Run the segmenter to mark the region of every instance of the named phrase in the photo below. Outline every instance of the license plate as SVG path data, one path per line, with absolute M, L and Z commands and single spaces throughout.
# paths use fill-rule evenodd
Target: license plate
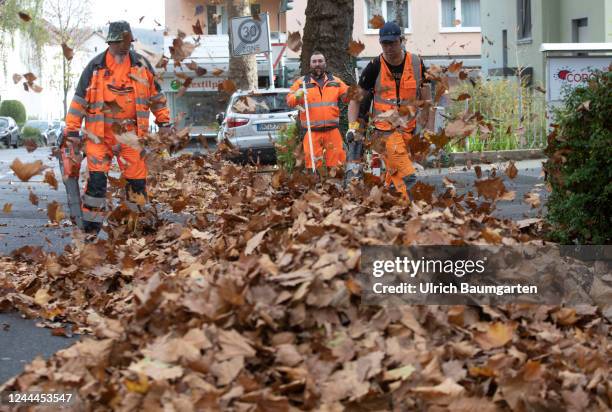
M 281 126 L 281 124 L 277 123 L 263 123 L 257 125 L 257 130 L 260 131 L 275 131 L 280 130 Z

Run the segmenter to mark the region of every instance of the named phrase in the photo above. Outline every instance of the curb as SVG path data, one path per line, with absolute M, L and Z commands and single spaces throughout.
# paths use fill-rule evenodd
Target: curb
M 541 159 L 546 157 L 543 152 L 543 149 L 520 149 L 518 150 L 495 151 L 473 152 L 458 152 L 449 154 L 451 164 L 458 165 L 465 165 L 469 160 L 473 163 L 491 163 L 507 161 L 511 160 L 516 161 L 537 159 Z

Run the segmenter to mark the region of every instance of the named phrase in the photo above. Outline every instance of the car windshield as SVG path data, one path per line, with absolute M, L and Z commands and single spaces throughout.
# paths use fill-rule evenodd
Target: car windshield
M 5 128 L 8 127 L 8 121 L 5 119 L 0 119 L 0 126 L 1 128 Z
M 30 121 L 26 123 L 26 126 L 35 128 L 43 132 L 47 130 L 49 126 L 49 123 L 45 121 Z
M 60 126 L 60 122 L 58 121 L 54 122 L 53 123 L 53 128 L 59 128 Z
M 232 111 L 239 114 L 259 114 L 279 112 L 288 112 L 294 109 L 289 108 L 286 102 L 287 93 L 271 93 L 269 94 L 246 95 L 237 97 L 232 104 Z

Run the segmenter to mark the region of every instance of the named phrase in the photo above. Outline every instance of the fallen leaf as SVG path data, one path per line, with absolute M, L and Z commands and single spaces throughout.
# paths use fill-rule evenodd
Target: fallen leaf
M 245 255 L 250 255 L 261 243 L 265 235 L 268 231 L 268 229 L 262 231 L 255 235 L 248 241 L 244 251 Z
M 21 81 L 22 77 L 20 74 L 15 73 L 15 75 L 14 73 L 12 77 L 14 84 L 20 83 L 19 82 Z
M 33 192 L 30 189 L 29 195 L 29 199 L 32 204 L 36 206 L 39 204 L 39 199 L 37 195 Z
M 352 40 L 349 42 L 348 53 L 351 55 L 355 57 L 359 56 L 359 54 L 361 54 L 365 48 L 365 44 L 360 41 L 356 41 Z
M 229 95 L 233 94 L 237 89 L 236 85 L 233 81 L 228 79 L 220 83 L 218 87 L 218 90 L 224 92 Z
M 224 70 L 219 68 L 215 68 L 212 72 L 213 76 L 217 76 L 217 77 L 222 75 L 224 72 Z
M 54 190 L 58 190 L 58 182 L 56 178 L 53 170 L 48 170 L 45 174 L 43 182 L 49 184 Z
M 74 54 L 73 49 L 67 46 L 66 43 L 62 43 L 61 45 L 64 57 L 69 61 L 74 57 Z
M 5 203 L 3 207 L 3 213 L 8 214 L 12 212 L 12 203 Z
M 64 217 L 65 216 L 62 210 L 61 206 L 57 201 L 53 201 L 47 205 L 47 215 L 50 221 L 54 223 L 59 223 Z
M 463 63 L 462 61 L 456 62 L 458 61 L 454 61 L 449 65 L 448 70 L 451 73 L 455 73 L 462 69 L 463 65 Z
M 506 191 L 505 185 L 500 177 L 490 178 L 491 179 L 481 180 L 477 181 L 474 183 L 477 189 L 479 198 L 481 196 L 488 200 L 494 200 L 502 196 Z
M 193 33 L 197 35 L 202 35 L 204 34 L 202 26 L 199 19 L 196 19 L 196 22 L 193 26 L 192 24 Z
M 11 163 L 10 167 L 17 176 L 21 181 L 29 181 L 30 178 L 40 173 L 48 167 L 44 166 L 41 160 L 37 160 L 33 162 L 29 163 L 23 163 L 17 158 Z
M 541 205 L 540 195 L 537 193 L 533 192 L 529 192 L 524 195 L 524 201 L 531 206 L 532 209 L 540 207 Z
M 19 11 L 18 14 L 19 18 L 25 22 L 29 22 L 33 19 L 31 17 L 28 13 L 21 11 Z
M 105 101 L 103 105 L 102 111 L 103 113 L 114 114 L 112 115 L 123 112 L 123 110 L 116 100 L 112 100 L 114 101 Z
M 300 50 L 302 46 L 301 34 L 298 32 L 290 32 L 288 33 L 287 42 L 287 47 L 294 52 L 298 53 Z
M 379 29 L 383 27 L 385 23 L 385 19 L 382 16 L 378 15 L 374 15 L 369 21 L 369 26 L 370 26 L 374 29 Z
M 23 76 L 29 84 L 32 84 L 37 78 L 33 73 L 29 72 L 27 74 L 26 72 Z
M 517 178 L 516 177 L 518 173 L 518 169 L 516 167 L 514 162 L 512 161 L 510 161 L 505 171 L 506 175 L 511 179 Z
M 458 384 L 451 379 L 447 377 L 443 382 L 438 385 L 434 386 L 422 386 L 410 389 L 412 390 L 410 391 L 420 394 L 429 399 L 433 399 L 437 398 L 441 396 L 456 396 L 460 395 L 465 391 L 464 387 Z
M 31 153 L 39 147 L 33 139 L 28 139 L 23 141 L 23 145 L 29 153 Z
M 488 350 L 503 346 L 512 340 L 516 326 L 515 322 L 510 322 L 504 323 L 502 322 L 488 323 L 486 332 L 482 332 L 476 331 L 474 334 L 474 341 L 480 345 L 484 350 Z

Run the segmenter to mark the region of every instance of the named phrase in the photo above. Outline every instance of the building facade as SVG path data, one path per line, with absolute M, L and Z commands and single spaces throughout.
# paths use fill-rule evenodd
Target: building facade
M 229 24 L 224 6 L 218 0 L 177 0 L 165 2 L 165 23 L 169 30 L 164 39 L 164 51 L 168 50 L 179 30 L 188 35 L 186 40 L 192 41 L 193 26 L 198 18 L 205 34 L 199 36 L 199 45 L 185 62 L 193 61 L 208 71 L 206 75 L 195 78 L 184 95 L 179 97 L 180 79 L 176 76 L 175 71 L 191 76 L 195 74 L 185 67 L 175 68 L 170 63 L 163 79 L 163 89 L 167 96 L 173 116 L 181 119 L 179 126 L 192 125 L 192 135 L 216 135 L 215 115 L 225 109 L 225 102 L 219 100 L 218 85 L 225 79 L 224 75 L 216 76 L 212 74 L 215 69 L 227 71 L 229 59 Z M 407 50 L 421 55 L 426 63 L 447 64 L 454 60 L 462 60 L 467 67 L 479 68 L 481 64 L 481 23 L 480 0 L 405 0 L 403 7 L 403 19 Z M 303 32 L 307 0 L 293 0 L 291 10 L 281 10 L 281 0 L 255 0 L 250 2 L 252 14 L 268 12 L 272 37 L 274 72 L 277 85 L 284 86 L 289 79 L 299 72 L 299 54 L 287 49 L 284 45 L 289 32 Z M 378 31 L 369 24 L 371 17 L 378 14 L 387 20 L 395 19 L 391 0 L 355 0 L 353 39 L 364 43 L 365 49 L 358 58 L 358 65 L 361 69 L 374 57 L 381 53 L 378 37 Z M 257 55 L 260 88 L 268 86 L 268 61 L 266 55 Z
M 545 81 L 545 64 L 544 55 L 540 51 L 541 43 L 601 43 L 612 42 L 612 0 L 489 0 L 480 0 L 483 39 L 482 50 L 482 73 L 491 77 L 504 76 L 514 76 L 520 67 L 534 84 L 543 85 Z

